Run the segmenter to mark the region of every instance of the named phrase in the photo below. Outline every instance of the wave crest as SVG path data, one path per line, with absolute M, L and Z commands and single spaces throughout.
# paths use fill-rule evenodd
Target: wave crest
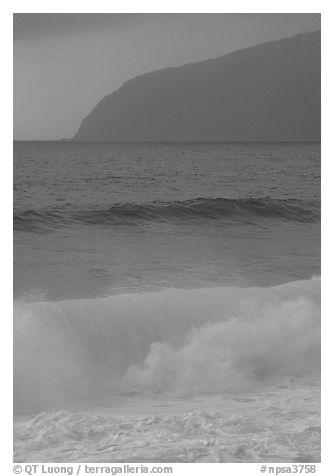
M 215 288 L 192 290 L 166 290 L 161 292 L 113 296 L 109 298 L 38 303 L 16 303 L 14 317 L 14 395 L 15 411 L 26 412 L 52 408 L 63 408 L 78 401 L 95 402 L 121 392 L 168 392 L 184 394 L 226 392 L 247 389 L 295 378 L 319 375 L 320 361 L 320 279 L 295 282 L 270 288 Z
M 108 209 L 80 210 L 63 209 L 47 210 L 32 210 L 18 211 L 14 213 L 14 229 L 24 231 L 48 231 L 60 226 L 83 225 L 114 225 L 133 226 L 153 222 L 163 223 L 178 222 L 182 223 L 207 220 L 219 220 L 225 224 L 257 222 L 267 219 L 277 219 L 308 223 L 318 222 L 320 218 L 320 204 L 316 201 L 310 201 L 290 199 L 253 198 L 249 199 L 205 198 L 198 198 L 190 200 L 167 202 L 155 202 L 143 204 L 134 204 L 130 203 L 116 204 Z

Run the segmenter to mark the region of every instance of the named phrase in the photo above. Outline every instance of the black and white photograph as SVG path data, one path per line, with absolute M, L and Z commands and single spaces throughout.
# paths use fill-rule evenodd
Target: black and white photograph
M 321 324 L 321 13 L 115 13 L 48 13 L 13 13 L 13 372 L 13 460 L 21 470 L 28 463 L 103 463 L 108 464 L 155 463 L 160 473 L 169 473 L 173 463 L 258 463 L 258 474 L 266 474 L 268 462 L 301 465 L 313 473 L 321 459 Z

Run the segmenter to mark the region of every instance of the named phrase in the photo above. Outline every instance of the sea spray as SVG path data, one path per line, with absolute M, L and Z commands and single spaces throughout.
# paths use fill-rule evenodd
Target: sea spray
M 319 308 L 304 299 L 284 303 L 276 307 L 268 306 L 258 316 L 246 315 L 222 323 L 210 324 L 194 330 L 187 336 L 183 347 L 176 349 L 168 343 L 153 343 L 149 354 L 143 364 L 130 367 L 124 379 L 130 388 L 137 388 L 146 391 L 150 389 L 154 392 L 175 392 L 179 394 L 205 394 L 248 391 L 260 386 L 282 381 L 288 377 L 298 378 L 320 374 L 320 323 Z

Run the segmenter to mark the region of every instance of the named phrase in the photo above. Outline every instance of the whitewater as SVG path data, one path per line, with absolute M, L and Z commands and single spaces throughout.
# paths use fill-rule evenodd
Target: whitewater
M 246 288 L 226 287 L 189 290 L 171 289 L 159 292 L 117 295 L 107 298 L 53 302 L 16 303 L 14 318 L 15 461 L 168 461 L 173 462 L 302 461 L 320 461 L 320 406 L 319 397 L 320 359 L 320 278 L 266 288 Z

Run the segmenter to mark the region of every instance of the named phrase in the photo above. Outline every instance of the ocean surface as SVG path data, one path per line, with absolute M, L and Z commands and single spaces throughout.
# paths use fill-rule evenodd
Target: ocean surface
M 14 461 L 168 461 L 173 462 L 320 461 L 320 144 L 131 143 L 14 142 Z

